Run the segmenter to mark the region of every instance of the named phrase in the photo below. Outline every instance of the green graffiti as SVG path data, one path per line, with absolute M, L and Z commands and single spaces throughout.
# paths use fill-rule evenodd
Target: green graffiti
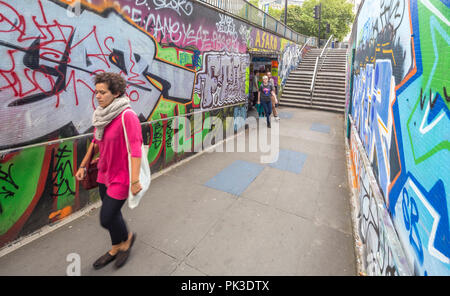
M 35 196 L 38 189 L 41 170 L 44 164 L 46 147 L 36 147 L 21 151 L 9 160 L 0 164 L 0 205 L 1 209 L 0 216 L 0 235 L 5 234 L 17 222 L 27 209 Z
M 449 16 L 449 10 L 442 2 L 430 0 L 429 4 L 425 5 L 420 1 L 418 1 L 419 19 L 421 53 L 423 71 L 421 79 L 421 87 L 422 91 L 418 97 L 410 116 L 407 121 L 408 133 L 415 164 L 419 164 L 432 156 L 442 150 L 450 150 L 450 145 L 449 141 L 445 139 L 438 143 L 430 147 L 423 147 L 423 145 L 419 145 L 412 139 L 423 141 L 430 129 L 423 128 L 423 118 L 427 116 L 429 111 L 429 106 L 439 91 L 443 97 L 443 89 L 445 81 L 441 78 L 446 77 L 450 64 L 448 57 L 450 53 L 450 40 L 446 23 Z M 444 14 L 434 13 L 429 9 L 433 8 Z M 450 102 L 445 100 L 446 108 L 450 107 Z M 420 110 L 424 109 L 425 114 L 418 109 L 418 105 L 422 105 Z M 441 117 L 435 124 L 438 124 L 445 117 Z M 415 126 L 410 126 L 413 121 Z M 442 124 L 448 124 L 448 120 Z M 419 132 L 419 124 L 421 132 Z
M 193 64 L 193 53 L 183 50 L 169 47 L 167 48 L 161 47 L 159 44 L 158 47 L 157 57 L 168 62 L 182 66 L 192 66 Z
M 57 210 L 63 209 L 67 206 L 73 206 L 76 192 L 76 181 L 74 176 L 73 163 L 74 156 L 73 153 L 74 147 L 73 142 L 64 142 L 54 149 L 53 154 L 53 160 L 54 166 L 52 169 L 52 175 L 53 197 L 56 198 L 57 204 Z

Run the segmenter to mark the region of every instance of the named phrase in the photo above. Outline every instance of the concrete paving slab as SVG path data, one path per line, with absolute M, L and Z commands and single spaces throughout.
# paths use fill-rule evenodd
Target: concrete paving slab
M 318 209 L 318 194 L 321 182 L 309 178 L 305 176 L 294 174 L 287 172 L 283 175 L 283 179 L 279 185 L 279 191 L 274 206 L 279 209 L 284 211 L 309 220 L 311 221 L 315 221 Z
M 327 134 L 331 133 L 330 132 L 330 126 L 328 125 L 323 124 L 319 123 L 313 123 L 310 129 L 314 131 L 321 132 Z
M 297 263 L 301 258 L 304 252 L 310 248 L 310 240 L 305 238 L 311 236 L 316 230 L 316 226 L 309 221 L 273 208 L 245 199 L 238 199 L 208 234 L 185 260 L 188 264 L 210 275 L 293 275 L 297 274 Z
M 352 232 L 351 220 L 350 203 L 348 189 L 341 186 L 329 186 L 326 184 L 321 184 L 317 198 L 318 209 L 316 213 L 316 219 L 319 223 L 328 225 L 332 228 L 351 234 Z
M 206 187 L 202 185 L 190 184 L 188 190 L 187 188 L 174 194 L 168 194 L 155 196 L 147 207 L 139 209 L 133 216 L 132 221 L 134 226 L 134 230 L 141 234 L 140 237 L 144 242 L 180 260 L 186 256 L 206 234 L 211 227 L 213 226 L 235 199 L 233 195 Z M 183 183 L 186 187 L 189 184 Z
M 169 276 L 176 270 L 178 262 L 177 260 L 161 251 L 156 249 L 140 240 L 138 235 L 127 263 L 122 267 L 118 269 L 114 266 L 114 261 L 101 269 L 97 270 L 93 269 L 91 265 L 95 261 L 90 261 L 88 266 L 82 268 L 81 275 L 86 276 Z
M 183 261 L 171 275 L 174 276 L 206 276 L 206 274 L 190 266 L 184 262 Z
M 320 156 L 329 158 L 331 162 L 332 161 L 339 160 L 339 164 L 345 163 L 344 159 L 342 157 L 343 153 L 345 156 L 345 146 L 340 143 L 335 143 L 331 144 L 321 144 L 319 147 L 315 146 L 317 150 L 318 147 L 318 155 Z M 342 165 L 338 168 L 342 170 Z
M 321 145 L 324 144 L 338 144 L 341 139 L 342 135 L 340 132 L 338 135 L 335 129 L 331 128 L 329 134 L 321 133 L 314 131 L 310 130 L 311 124 L 310 122 L 305 122 L 304 124 L 300 125 L 297 124 L 289 126 L 280 126 L 280 135 L 283 136 L 295 137 L 300 139 L 304 141 L 309 141 L 316 142 Z
M 237 196 L 241 195 L 246 189 L 260 173 L 264 168 L 262 165 L 240 160 L 236 160 L 227 167 L 207 181 L 204 185 L 211 188 L 218 190 L 224 191 Z
M 247 198 L 260 203 L 267 205 L 274 205 L 275 201 L 278 197 L 278 193 L 280 189 L 280 185 L 283 179 L 284 173 L 276 169 L 266 166 L 264 169 L 241 195 L 242 198 Z
M 296 174 L 300 174 L 307 157 L 307 155 L 303 153 L 291 150 L 281 149 L 279 152 L 279 156 L 277 161 L 268 165 L 271 167 L 284 171 L 292 172 Z
M 310 249 L 305 252 L 297 262 L 296 274 L 300 275 L 315 276 L 351 276 L 356 274 L 354 259 L 354 248 L 351 234 L 343 233 L 327 226 L 322 225 L 314 227 L 314 233 L 307 238 L 311 241 Z
M 79 254 L 81 258 L 81 266 L 91 266 L 95 256 L 98 254 L 104 254 L 108 247 L 107 244 L 109 237 L 102 237 L 102 229 L 99 224 L 98 211 L 93 211 L 78 219 L 77 219 L 66 225 L 47 234 L 20 248 L 15 251 L 0 258 L 0 275 L 66 275 L 66 269 L 69 263 L 66 260 L 68 254 L 75 253 Z
M 302 170 L 301 175 L 309 178 L 315 180 L 322 182 L 328 177 L 330 168 L 331 168 L 332 164 L 331 164 L 329 159 L 324 157 L 316 156 L 312 155 L 307 158 L 305 162 L 304 166 Z
M 297 137 L 292 137 L 284 135 L 280 137 L 280 149 L 285 149 L 300 152 L 308 155 L 312 155 L 321 156 L 320 151 L 320 149 L 318 149 L 318 144 L 313 141 L 307 141 Z
M 167 173 L 168 176 L 173 176 L 177 177 L 186 178 L 191 183 L 199 184 L 203 184 L 213 176 L 215 175 L 227 166 L 229 163 L 228 159 L 224 159 L 223 157 L 214 157 L 214 166 L 210 165 L 212 161 L 207 157 L 210 156 L 206 153 L 194 159 L 196 160 L 187 162 L 182 166 L 175 168 Z M 222 156 L 226 155 L 226 153 L 218 153 Z M 214 156 L 214 153 L 210 154 Z
M 293 117 L 293 113 L 292 112 L 288 112 L 284 111 L 285 112 L 279 112 L 278 115 L 280 119 L 291 119 Z
M 342 114 L 330 112 L 326 112 L 310 109 L 297 109 L 289 107 L 278 107 L 279 112 L 291 112 L 294 114 L 291 120 L 297 122 L 320 122 L 324 124 L 328 124 L 331 126 L 337 126 L 336 122 L 342 122 L 343 124 L 344 115 Z

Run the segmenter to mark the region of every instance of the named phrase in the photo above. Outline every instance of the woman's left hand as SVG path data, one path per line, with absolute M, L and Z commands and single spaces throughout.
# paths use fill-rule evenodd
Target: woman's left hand
M 142 190 L 142 186 L 141 186 L 140 182 L 139 182 L 132 184 L 131 189 L 133 195 L 135 195 L 141 191 Z

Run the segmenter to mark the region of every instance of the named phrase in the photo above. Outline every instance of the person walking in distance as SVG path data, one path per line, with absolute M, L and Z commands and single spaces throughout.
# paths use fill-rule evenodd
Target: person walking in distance
M 273 111 L 274 117 L 276 120 L 279 120 L 278 113 L 276 107 L 277 103 L 276 88 L 273 77 L 272 78 L 271 71 L 267 71 L 267 76 L 272 87 L 274 91 L 274 95 L 271 96 L 272 107 Z
M 258 87 L 258 78 L 259 74 L 258 70 L 255 70 L 252 82 L 252 89 L 253 95 L 252 99 L 253 101 L 253 105 L 256 105 L 257 101 L 259 85 Z
M 275 95 L 273 86 L 269 83 L 269 80 L 267 75 L 263 76 L 263 81 L 261 85 L 260 86 L 258 94 L 258 104 L 260 104 L 263 106 L 265 114 L 266 114 L 267 122 L 267 127 L 269 128 L 271 127 L 270 116 L 272 111 L 272 107 L 271 96 Z
M 122 113 L 130 107 L 130 99 L 125 95 L 126 81 L 117 73 L 102 73 L 95 76 L 95 96 L 98 102 L 98 106 L 93 114 L 94 138 L 76 174 L 77 180 L 83 180 L 86 175 L 85 166 L 94 150 L 99 150 L 98 171 L 97 181 L 102 204 L 100 212 L 100 225 L 109 231 L 112 245 L 111 249 L 93 263 L 95 269 L 101 268 L 116 259 L 115 266 L 118 268 L 124 265 L 127 260 L 136 237 L 136 233 L 129 232 L 120 210 L 128 197 L 130 182 L 131 184 L 131 192 L 135 195 L 142 190 L 139 177 L 141 157 L 147 157 L 142 155 L 141 146 L 143 141 L 141 127 L 138 116 L 133 112 L 125 112 L 124 117 L 124 124 L 127 132 L 131 153 L 131 181 L 129 176 L 128 153 L 122 123 Z

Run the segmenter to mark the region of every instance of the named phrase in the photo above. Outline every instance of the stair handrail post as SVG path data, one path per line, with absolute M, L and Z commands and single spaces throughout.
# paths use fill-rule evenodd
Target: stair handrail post
M 317 68 L 319 60 L 319 57 L 316 57 L 316 59 L 314 71 L 311 84 L 310 91 L 310 104 L 312 107 L 312 102 L 313 90 L 316 76 L 317 72 Z

